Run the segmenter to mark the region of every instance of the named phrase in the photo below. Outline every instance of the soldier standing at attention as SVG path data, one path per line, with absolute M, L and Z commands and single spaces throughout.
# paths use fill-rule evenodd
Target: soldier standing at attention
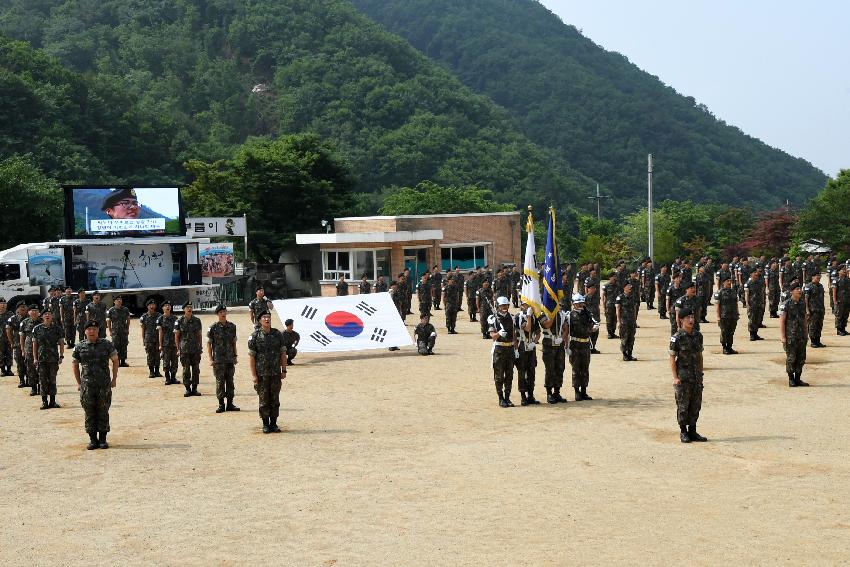
M 215 310 L 218 321 L 210 326 L 207 333 L 207 353 L 214 373 L 216 384 L 216 394 L 218 401 L 218 407 L 215 413 L 221 413 L 227 411 L 241 411 L 238 407 L 233 404 L 233 399 L 235 395 L 234 378 L 237 359 L 237 332 L 235 324 L 227 320 L 227 308 L 223 305 L 218 305 Z
M 780 297 L 780 287 L 778 263 L 776 261 L 772 261 L 766 271 L 765 277 L 767 282 L 767 294 L 770 318 L 778 318 L 778 309 Z
M 430 317 L 427 313 L 420 316 L 420 323 L 414 329 L 413 335 L 420 355 L 429 355 L 433 354 L 433 349 L 436 339 L 436 331 L 434 327 L 430 322 Z
M 146 360 L 149 371 L 149 378 L 162 377 L 160 370 L 160 357 L 158 324 L 159 314 L 157 311 L 157 305 L 155 299 L 149 299 L 146 304 L 147 311 L 139 318 L 143 346 L 146 352 Z
M 39 313 L 39 309 L 37 304 L 30 304 L 28 311 L 28 317 L 21 321 L 19 337 L 21 348 L 26 364 L 26 373 L 28 384 L 31 388 L 30 396 L 34 396 L 38 395 L 39 385 L 39 380 L 32 347 L 32 333 L 35 327 L 42 323 Z
M 18 388 L 23 388 L 27 387 L 26 363 L 21 346 L 20 335 L 21 324 L 27 316 L 27 308 L 25 302 L 21 301 L 17 304 L 15 314 L 8 319 L 5 328 L 5 334 L 13 352 L 19 383 Z
M 359 285 L 359 294 L 370 294 L 372 289 L 371 283 L 369 282 L 367 274 L 364 273 L 362 276 L 361 281 Z
M 285 326 L 285 329 L 282 333 L 284 340 L 284 345 L 287 357 L 286 364 L 288 366 L 294 365 L 293 360 L 297 354 L 297 347 L 300 342 L 300 334 L 294 330 L 294 323 L 293 319 L 288 319 L 284 322 Z
M 616 299 L 619 292 L 617 285 L 617 277 L 616 272 L 610 274 L 608 281 L 604 286 L 602 300 L 605 312 L 606 327 L 608 335 L 608 339 L 613 339 L 618 338 L 616 334 L 617 315 L 616 314 Z
M 566 350 L 572 369 L 572 384 L 574 389 L 576 401 L 593 400 L 587 393 L 587 388 L 589 384 L 589 366 L 591 359 L 591 333 L 598 331 L 599 326 L 598 321 L 594 319 L 585 306 L 585 298 L 579 294 L 574 294 L 572 298 L 572 309 L 567 316 L 567 322 L 562 328 L 563 345 L 567 345 Z
M 403 323 L 405 322 L 406 316 L 403 307 L 403 294 L 397 281 L 391 281 L 389 290 L 390 296 L 396 308 Z M 391 350 L 397 350 L 397 347 L 391 347 Z
M 590 314 L 596 322 L 595 329 L 591 333 L 590 337 L 591 341 L 591 354 L 601 354 L 597 347 L 599 332 L 599 322 L 601 321 L 600 312 L 600 299 L 598 291 L 598 282 L 591 276 L 585 280 L 585 288 L 586 292 L 585 299 L 585 305 Z
M 454 275 L 449 275 L 447 279 L 447 283 L 443 292 L 443 301 L 445 308 L 445 317 L 448 334 L 457 334 L 455 329 L 457 316 L 460 304 L 460 298 L 461 292 L 458 286 Z
M 655 278 L 655 285 L 658 304 L 659 318 L 663 320 L 667 318 L 667 291 L 670 285 L 671 280 L 668 268 L 666 265 L 662 265 L 658 274 Z
M 703 336 L 694 326 L 695 315 L 689 308 L 685 308 L 679 313 L 683 328 L 671 337 L 669 352 L 677 410 L 677 419 L 680 429 L 680 439 L 682 443 L 689 443 L 693 441 L 703 442 L 708 440 L 697 432 L 696 425 L 701 408 L 703 388 Z
M 650 310 L 654 310 L 655 296 L 656 289 L 655 286 L 655 282 L 656 274 L 653 262 L 650 258 L 646 258 L 641 276 L 641 287 L 645 290 L 647 309 Z
M 833 297 L 835 321 L 835 325 L 838 336 L 847 336 L 846 326 L 848 321 L 848 313 L 850 313 L 850 279 L 847 274 L 847 269 L 844 265 L 838 271 L 838 275 L 835 282 L 832 286 L 831 293 Z
M 675 306 L 674 313 L 676 313 L 676 321 L 677 329 L 681 329 L 681 319 L 678 313 L 683 309 L 687 308 L 694 314 L 695 318 L 694 326 L 698 332 L 700 329 L 700 322 L 697 315 L 701 312 L 701 297 L 696 294 L 695 282 L 685 283 L 685 293 L 676 301 Z
M 455 266 L 454 275 L 455 279 L 460 295 L 458 311 L 463 311 L 462 307 L 463 301 L 463 294 L 465 289 L 464 285 L 465 283 L 465 279 L 461 271 L 459 266 Z
M 199 319 L 193 315 L 193 308 L 190 302 L 186 302 L 183 306 L 183 316 L 175 321 L 174 333 L 177 344 L 177 354 L 183 368 L 183 384 L 186 390 L 183 397 L 197 396 L 201 395 L 198 390 L 200 371 L 200 361 L 202 350 L 202 325 Z
M 419 285 L 417 287 L 417 294 L 419 305 L 420 316 L 427 315 L 430 317 L 432 304 L 431 289 L 428 277 L 429 277 L 427 272 L 422 275 Z
M 790 298 L 783 302 L 780 308 L 780 335 L 786 354 L 786 370 L 789 380 L 789 387 L 810 386 L 801 380 L 802 371 L 805 363 L 808 338 L 807 334 L 808 320 L 805 303 L 802 299 L 802 289 L 799 284 L 793 284 L 790 293 Z
M 750 273 L 750 278 L 745 284 L 745 301 L 748 311 L 748 318 L 750 337 L 751 341 L 764 340 L 757 334 L 763 319 L 765 302 L 765 290 L 764 281 L 759 270 L 755 270 Z
M 111 342 L 100 337 L 100 326 L 94 319 L 85 324 L 85 339 L 78 344 L 73 353 L 73 372 L 80 394 L 81 404 L 85 413 L 85 429 L 90 439 L 87 449 L 108 449 L 106 437 L 110 430 L 109 413 L 112 396 L 112 389 L 116 387 L 119 362 L 118 354 Z M 111 380 L 109 365 L 111 361 Z
M 512 269 L 510 278 L 511 296 L 512 303 L 515 308 L 519 307 L 519 297 L 522 285 L 522 272 L 519 266 L 515 265 Z
M 59 366 L 64 358 L 64 334 L 58 323 L 54 323 L 53 312 L 47 308 L 42 315 L 43 322 L 34 328 L 32 334 L 32 354 L 38 373 L 38 377 L 42 401 L 41 410 L 60 407 L 56 402 L 56 380 Z
M 107 311 L 106 318 L 107 327 L 110 333 L 111 340 L 119 355 L 120 367 L 128 367 L 126 360 L 129 341 L 130 310 L 123 306 L 123 298 L 117 295 L 114 300 L 114 306 Z
M 85 288 L 80 288 L 78 291 L 78 295 L 73 304 L 73 315 L 77 333 L 77 340 L 81 341 L 85 339 L 85 335 L 84 330 L 87 319 L 86 309 L 90 301 L 86 296 Z
M 616 308 L 621 344 L 621 351 L 624 361 L 635 361 L 638 359 L 633 356 L 633 348 L 635 337 L 637 312 L 635 308 L 636 299 L 633 290 L 633 285 L 630 280 L 626 284 L 622 292 L 617 296 L 616 303 Z
M 431 289 L 431 293 L 433 304 L 433 308 L 436 310 L 441 310 L 440 306 L 443 286 L 443 275 L 439 266 L 434 264 L 429 281 Z
M 542 314 L 539 321 L 541 327 L 542 341 L 542 351 L 545 373 L 545 386 L 547 393 L 547 403 L 554 404 L 568 402 L 561 396 L 560 391 L 562 387 L 565 368 L 565 349 L 563 345 L 563 327 L 567 321 L 567 314 L 559 307 L 551 318 Z
M 374 287 L 374 293 L 382 293 L 388 291 L 388 287 L 384 275 L 379 275 Z
M 474 322 L 478 319 L 476 317 L 477 312 L 476 308 L 477 304 L 477 287 L 476 283 L 477 279 L 472 271 L 469 275 L 465 283 L 465 288 L 469 318 L 470 322 Z
M 60 299 L 60 319 L 67 347 L 72 349 L 75 345 L 76 339 L 76 326 L 74 318 L 74 300 L 72 287 L 65 287 L 64 294 Z
M 541 404 L 533 395 L 535 385 L 537 361 L 536 354 L 536 347 L 540 333 L 540 327 L 532 309 L 527 303 L 522 302 L 520 312 L 515 315 L 514 324 L 517 336 L 519 356 L 515 360 L 518 376 L 518 386 L 521 396 L 521 406 Z
M 255 292 L 256 296 L 249 303 L 249 314 L 251 322 L 255 329 L 260 327 L 259 315 L 264 312 L 268 311 L 270 312 L 273 308 L 272 302 L 265 297 L 264 287 L 261 285 L 257 287 Z
M 341 274 L 338 281 L 336 285 L 336 292 L 337 296 L 347 296 L 349 293 L 348 284 L 345 279 L 345 275 Z
M 510 278 L 503 268 L 501 268 L 497 271 L 497 275 L 493 287 L 493 291 L 496 297 L 510 297 Z
M 13 316 L 13 313 L 7 310 L 7 303 L 5 298 L 0 297 L 0 375 L 5 376 L 12 376 L 15 374 L 11 371 L 12 357 L 12 343 L 6 330 L 9 319 Z
M 260 328 L 255 330 L 249 339 L 248 343 L 250 367 L 255 390 L 259 398 L 259 413 L 263 423 L 262 433 L 275 433 L 280 431 L 277 421 L 279 415 L 281 382 L 285 379 L 287 371 L 286 366 L 286 356 L 283 336 L 281 332 L 271 327 L 271 314 L 267 312 L 260 315 Z
M 49 296 L 44 301 L 44 310 L 50 310 L 53 314 L 53 319 L 56 324 L 60 326 L 61 318 L 61 289 L 57 286 L 50 288 Z
M 824 292 L 824 286 L 820 283 L 821 275 L 818 271 L 811 275 L 811 282 L 804 287 L 804 291 L 806 307 L 809 320 L 809 335 L 812 348 L 822 348 L 826 346 L 821 341 L 824 317 L 825 313 Z
M 86 307 L 86 315 L 87 321 L 95 320 L 100 326 L 100 338 L 106 338 L 106 317 L 107 307 L 102 301 L 101 295 L 99 291 L 95 290 L 92 295 L 92 300 Z
M 490 288 L 489 280 L 485 279 L 482 282 L 482 286 L 476 293 L 476 309 L 480 316 L 480 326 L 483 339 L 491 339 L 488 329 L 490 324 L 488 319 L 492 312 L 492 307 L 494 299 L 493 292 Z
M 158 337 L 159 351 L 161 356 L 162 366 L 165 373 L 165 385 L 177 384 L 176 374 L 178 366 L 177 346 L 174 333 L 175 325 L 178 319 L 172 312 L 172 304 L 167 300 L 163 302 L 161 307 L 163 312 L 156 320 L 156 326 L 158 330 Z
M 720 341 L 723 348 L 723 354 L 727 355 L 738 354 L 732 347 L 734 340 L 734 335 L 739 317 L 739 313 L 737 296 L 732 286 L 732 281 L 731 277 L 727 277 L 721 280 L 720 287 L 715 293 L 714 298 L 716 306 L 716 314 L 718 325 L 720 329 Z
M 500 296 L 497 301 L 497 312 L 487 317 L 489 334 L 493 341 L 492 362 L 495 386 L 497 391 L 500 408 L 515 407 L 510 398 L 512 386 L 513 370 L 517 340 L 513 318 L 509 312 L 510 302 L 507 297 Z

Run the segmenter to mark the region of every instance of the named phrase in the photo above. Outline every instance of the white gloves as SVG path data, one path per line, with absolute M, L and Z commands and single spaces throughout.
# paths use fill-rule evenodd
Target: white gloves
M 498 332 L 499 336 L 503 338 L 507 338 L 507 331 L 503 329 L 500 329 Z
M 565 351 L 565 353 L 567 357 L 571 356 L 571 350 L 570 348 L 566 348 Z
M 593 332 L 597 332 L 600 328 L 600 324 L 599 323 L 595 323 L 592 328 Z
M 432 332 L 430 335 L 431 338 L 435 338 L 437 336 L 436 332 Z

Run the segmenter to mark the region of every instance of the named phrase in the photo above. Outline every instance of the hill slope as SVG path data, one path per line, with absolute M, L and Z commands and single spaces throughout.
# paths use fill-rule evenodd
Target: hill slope
M 465 84 L 511 111 L 519 120 L 523 131 L 534 141 L 565 156 L 575 168 L 605 184 L 616 197 L 620 211 L 644 200 L 647 153 L 654 154 L 656 165 L 655 188 L 659 199 L 673 198 L 773 208 L 788 198 L 799 203 L 818 192 L 827 176 L 807 162 L 777 150 L 715 118 L 707 108 L 682 95 L 632 64 L 622 55 L 602 49 L 534 0 L 352 0 L 356 7 L 388 29 L 405 37 L 412 45 L 456 74 Z
M 172 133 L 166 144 L 175 165 L 191 158 L 210 160 L 226 157 L 250 136 L 313 132 L 333 142 L 352 165 L 357 181 L 356 190 L 375 193 L 390 185 L 413 185 L 426 178 L 443 184 L 478 184 L 493 189 L 497 199 L 518 204 L 587 203 L 582 195 L 594 182 L 571 168 L 563 156 L 535 145 L 516 129 L 511 116 L 486 97 L 475 94 L 438 65 L 425 58 L 403 40 L 383 30 L 347 4 L 336 0 L 250 0 L 239 2 L 220 0 L 178 0 L 154 3 L 137 0 L 5 0 L 0 3 L 0 31 L 31 42 L 76 71 L 96 75 L 138 99 L 141 111 L 163 117 Z

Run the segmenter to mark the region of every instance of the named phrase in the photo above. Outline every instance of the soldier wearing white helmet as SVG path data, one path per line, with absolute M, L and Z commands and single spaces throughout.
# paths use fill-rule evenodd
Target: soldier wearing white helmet
M 567 314 L 559 307 L 551 317 L 545 315 L 541 316 L 540 323 L 543 340 L 542 341 L 543 360 L 545 369 L 545 385 L 547 392 L 547 402 L 552 404 L 568 402 L 560 395 L 560 390 L 563 384 L 563 377 L 565 369 L 565 352 L 563 344 L 563 327 L 567 324 L 566 319 Z
M 492 361 L 494 380 L 499 400 L 499 406 L 505 408 L 514 406 L 510 399 L 513 375 L 513 369 L 517 339 L 513 318 L 509 312 L 509 301 L 507 297 L 501 296 L 496 300 L 497 305 L 496 312 L 487 318 L 489 334 L 493 340 Z
M 572 298 L 572 309 L 567 315 L 567 319 L 562 331 L 562 337 L 572 369 L 572 383 L 575 393 L 575 400 L 580 401 L 593 399 L 586 393 L 589 382 L 589 366 L 591 358 L 591 350 L 593 346 L 590 335 L 599 329 L 599 324 L 586 308 L 585 297 L 580 294 L 575 294 Z

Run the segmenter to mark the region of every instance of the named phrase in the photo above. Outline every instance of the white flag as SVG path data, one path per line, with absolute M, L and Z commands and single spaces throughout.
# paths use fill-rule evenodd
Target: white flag
M 540 293 L 539 276 L 536 266 L 535 259 L 536 252 L 533 227 L 529 218 L 529 226 L 531 228 L 528 232 L 522 279 L 521 300 L 529 305 L 537 316 L 542 312 L 542 306 Z
M 287 319 L 294 319 L 294 328 L 300 335 L 300 342 L 297 348 L 301 352 L 336 352 L 406 346 L 413 342 L 388 292 L 332 297 L 307 298 L 273 301 L 274 309 L 282 324 Z

